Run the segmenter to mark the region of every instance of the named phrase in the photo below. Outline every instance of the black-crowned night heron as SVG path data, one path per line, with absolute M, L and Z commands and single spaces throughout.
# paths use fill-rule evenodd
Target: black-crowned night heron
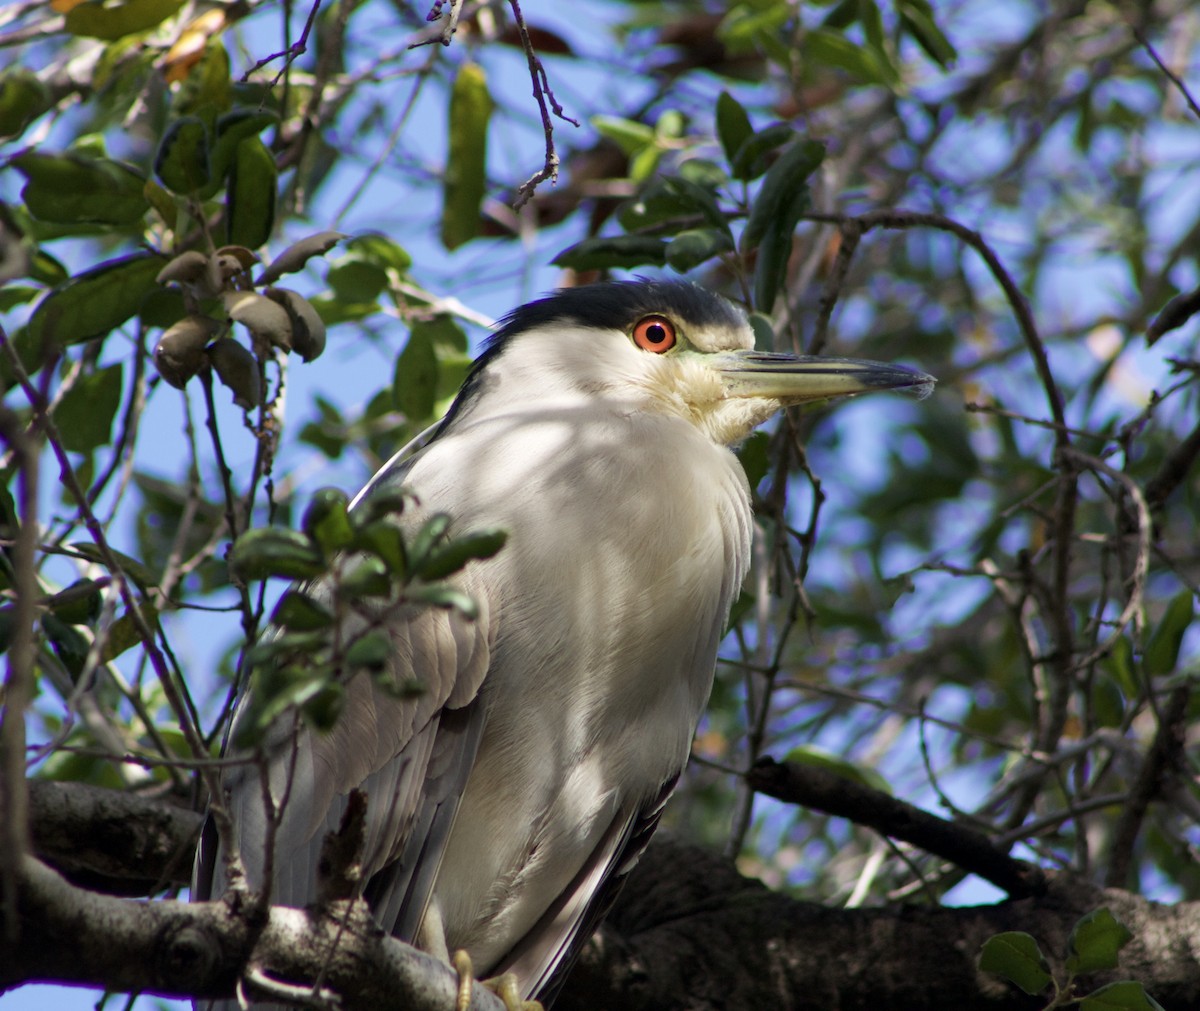
M 539 995 L 586 940 L 621 879 L 644 846 L 683 767 L 712 682 L 719 641 L 750 557 L 752 518 L 748 481 L 730 448 L 782 407 L 886 388 L 928 393 L 934 381 L 922 373 L 875 363 L 757 352 L 746 316 L 723 299 L 689 283 L 638 281 L 566 289 L 515 310 L 489 342 L 445 420 L 427 445 L 384 466 L 363 495 L 404 486 L 416 495 L 401 521 L 412 530 L 436 510 L 448 513 L 459 530 L 496 526 L 509 532 L 506 546 L 494 558 L 471 562 L 458 583 L 479 605 L 475 621 L 456 611 L 410 606 L 388 614 L 392 677 L 423 686 L 416 696 L 385 694 L 366 676 L 350 676 L 344 713 L 325 735 L 288 722 L 270 736 L 272 792 L 285 809 L 274 839 L 272 902 L 299 907 L 312 900 L 321 837 L 337 826 L 350 790 L 366 792 L 365 894 L 383 928 L 443 958 L 465 950 L 479 974 L 512 973 L 521 996 Z M 262 887 L 267 820 L 259 775 L 252 766 L 234 766 L 222 781 L 252 883 Z M 220 892 L 220 861 L 201 852 L 199 896 Z

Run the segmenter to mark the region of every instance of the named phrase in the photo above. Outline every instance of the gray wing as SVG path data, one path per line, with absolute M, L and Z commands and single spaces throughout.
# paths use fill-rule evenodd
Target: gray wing
M 417 693 L 395 694 L 383 691 L 365 671 L 349 674 L 343 711 L 329 733 L 317 733 L 293 719 L 272 728 L 265 742 L 270 793 L 280 813 L 274 836 L 271 902 L 301 907 L 315 898 L 317 864 L 324 835 L 338 827 L 350 792 L 359 789 L 367 798 L 363 863 L 365 892 L 386 928 L 410 940 L 423 914 L 462 793 L 473 766 L 485 719 L 485 707 L 478 695 L 490 660 L 490 623 L 486 588 L 468 567 L 457 582 L 479 605 L 479 617 L 470 621 L 458 611 L 408 605 L 394 606 L 383 615 L 359 616 L 341 625 L 342 634 L 351 635 L 372 620 L 385 627 L 393 643 L 387 673 L 396 686 L 418 686 Z M 263 799 L 263 770 L 255 764 L 230 765 L 221 782 L 251 884 L 263 887 L 270 817 Z M 219 895 L 226 883 L 214 833 L 209 832 L 198 850 L 194 894 L 201 899 Z M 410 461 L 392 461 L 367 487 L 400 486 Z
M 658 794 L 632 812 L 619 812 L 588 860 L 570 884 L 533 927 L 500 962 L 493 975 L 511 972 L 520 980 L 523 992 L 549 1007 L 581 950 L 610 910 L 631 870 L 645 849 L 659 822 L 664 808 L 678 781 L 678 774 L 663 784 Z

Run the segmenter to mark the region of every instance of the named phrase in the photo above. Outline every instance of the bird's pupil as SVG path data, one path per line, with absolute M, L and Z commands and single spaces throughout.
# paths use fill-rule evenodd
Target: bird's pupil
M 655 344 L 662 343 L 667 337 L 665 329 L 661 324 L 653 324 L 647 328 L 645 336 L 648 341 Z

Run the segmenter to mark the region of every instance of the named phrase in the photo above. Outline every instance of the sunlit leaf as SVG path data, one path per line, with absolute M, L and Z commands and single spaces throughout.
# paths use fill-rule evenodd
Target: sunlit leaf
M 270 237 L 274 224 L 278 174 L 274 158 L 264 143 L 256 135 L 241 141 L 237 146 L 234 161 L 230 172 L 226 197 L 227 242 L 253 249 L 265 244 Z
M 325 564 L 321 552 L 307 537 L 298 532 L 275 527 L 264 527 L 250 530 L 243 534 L 234 542 L 229 555 L 230 570 L 241 579 L 247 581 L 277 577 L 291 579 L 311 578 L 324 572 Z
M 507 534 L 504 530 L 491 529 L 474 531 L 451 540 L 442 547 L 431 553 L 414 571 L 415 576 L 428 582 L 444 578 L 460 570 L 470 561 L 490 558 L 501 550 L 507 539 Z
M 66 16 L 65 27 L 70 34 L 112 41 L 133 33 L 145 31 L 156 26 L 177 12 L 183 6 L 183 0 L 90 0 L 72 7 Z
M 452 87 L 449 112 L 449 147 L 444 175 L 441 232 L 442 243 L 449 250 L 455 249 L 476 236 L 479 230 L 480 210 L 486 189 L 487 139 L 488 126 L 493 104 L 483 69 L 476 63 L 468 63 L 460 67 Z

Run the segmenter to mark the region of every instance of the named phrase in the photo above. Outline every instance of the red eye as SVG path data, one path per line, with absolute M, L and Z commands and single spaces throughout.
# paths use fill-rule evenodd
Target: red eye
M 644 318 L 635 325 L 633 332 L 633 338 L 636 345 L 644 350 L 660 354 L 669 350 L 676 345 L 676 333 L 674 324 L 667 318 L 657 315 L 652 315 Z

